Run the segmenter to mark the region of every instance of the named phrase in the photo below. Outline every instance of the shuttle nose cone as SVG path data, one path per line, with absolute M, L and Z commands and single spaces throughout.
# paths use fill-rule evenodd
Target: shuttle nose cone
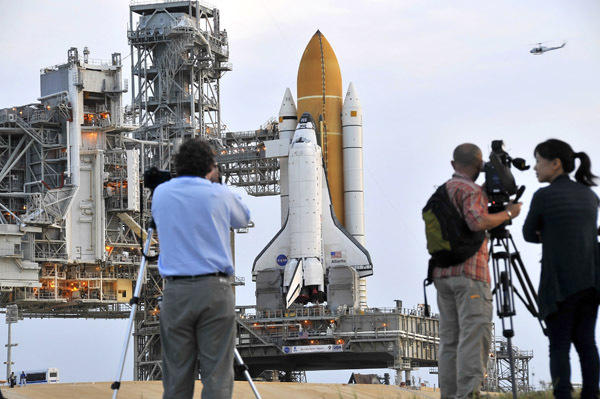
M 350 83 L 345 98 L 342 109 L 342 126 L 354 125 L 358 124 L 362 125 L 362 107 L 357 92 L 353 83 Z M 345 141 L 345 135 L 344 138 Z
M 291 92 L 289 88 L 286 89 L 279 112 L 279 123 L 283 123 L 284 120 L 289 119 L 297 119 L 297 109 Z
M 308 122 L 312 123 L 313 128 L 315 125 L 314 119 L 313 118 L 310 113 L 306 112 L 304 113 L 303 113 L 299 121 L 300 124 L 304 124 Z
M 359 100 L 357 92 L 353 83 L 354 82 L 350 82 L 346 95 L 344 102 L 344 106 L 346 106 L 351 102 L 359 103 Z

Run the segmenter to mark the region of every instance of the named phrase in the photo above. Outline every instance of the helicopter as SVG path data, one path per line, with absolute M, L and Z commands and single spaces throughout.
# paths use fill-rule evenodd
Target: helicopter
M 535 55 L 540 55 L 546 52 L 563 48 L 566 44 L 566 42 L 563 42 L 563 44 L 559 46 L 555 47 L 548 47 L 542 46 L 542 42 L 538 43 L 537 43 L 536 47 L 530 50 L 530 54 L 531 53 Z

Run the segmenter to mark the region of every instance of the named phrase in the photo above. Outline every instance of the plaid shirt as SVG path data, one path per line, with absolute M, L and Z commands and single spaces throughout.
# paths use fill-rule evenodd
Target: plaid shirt
M 487 197 L 481 187 L 477 185 L 467 176 L 459 172 L 455 172 L 452 178 L 445 184 L 450 198 L 459 212 L 465 219 L 470 229 L 474 231 L 477 229 L 482 219 L 488 214 L 487 205 Z M 488 239 L 486 238 L 477 253 L 462 263 L 450 267 L 444 268 L 436 267 L 433 271 L 433 278 L 439 278 L 464 275 L 466 277 L 484 282 L 491 283 L 488 261 L 489 256 L 487 247 L 488 243 Z

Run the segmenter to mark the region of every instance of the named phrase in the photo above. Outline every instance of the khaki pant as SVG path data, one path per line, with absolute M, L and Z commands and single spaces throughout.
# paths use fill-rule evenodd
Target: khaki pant
M 228 399 L 232 398 L 234 373 L 233 364 L 233 355 L 235 346 L 235 306 L 232 288 L 227 278 L 214 276 L 168 281 L 164 290 L 160 316 L 161 343 L 163 360 L 162 371 L 164 392 L 163 399 L 192 399 L 195 380 L 198 374 L 198 360 L 203 384 L 202 399 Z
M 442 398 L 462 399 L 478 393 L 482 384 L 491 348 L 492 297 L 489 284 L 462 276 L 439 278 L 434 281 L 437 291 L 437 298 L 440 315 L 440 337 L 439 360 L 439 384 Z

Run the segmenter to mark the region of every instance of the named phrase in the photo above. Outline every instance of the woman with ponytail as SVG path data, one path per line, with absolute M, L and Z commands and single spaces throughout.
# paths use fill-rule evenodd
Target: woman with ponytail
M 600 248 L 598 242 L 597 222 L 599 198 L 589 187 L 595 185 L 596 176 L 592 174 L 590 158 L 583 152 L 575 153 L 569 144 L 553 138 L 537 145 L 534 152 L 536 160 L 535 172 L 540 183 L 551 183 L 535 192 L 523 229 L 525 241 L 542 244 L 542 266 L 538 302 L 541 319 L 545 320 L 550 346 L 550 368 L 555 398 L 571 398 L 571 392 L 569 354 L 571 343 L 574 344 L 580 359 L 583 383 L 581 398 L 599 398 L 600 361 L 595 341 L 595 328 L 600 298 Z M 579 167 L 576 172 L 574 182 L 568 175 L 575 170 L 575 159 L 579 159 Z

